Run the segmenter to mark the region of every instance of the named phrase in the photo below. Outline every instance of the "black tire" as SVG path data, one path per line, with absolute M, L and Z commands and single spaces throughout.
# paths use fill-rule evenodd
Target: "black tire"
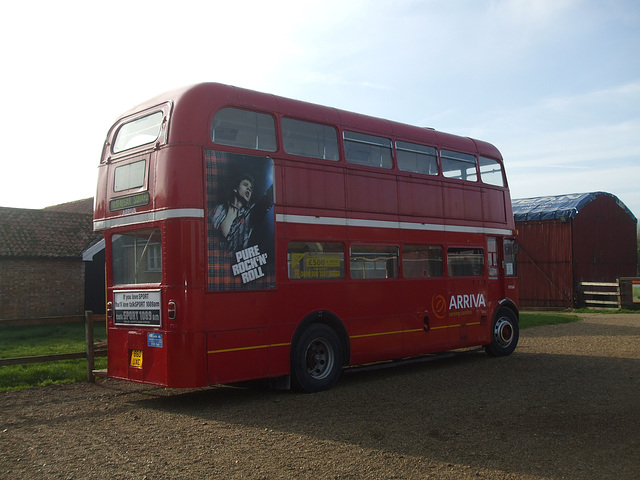
M 291 369 L 293 386 L 298 390 L 310 393 L 329 389 L 337 382 L 342 372 L 343 352 L 340 339 L 334 330 L 326 325 L 317 323 L 309 325 L 295 343 L 291 358 Z
M 516 348 L 519 338 L 519 324 L 515 313 L 510 308 L 501 308 L 498 312 L 493 322 L 491 332 L 492 336 L 491 343 L 485 346 L 485 351 L 491 356 L 505 356 L 511 354 Z

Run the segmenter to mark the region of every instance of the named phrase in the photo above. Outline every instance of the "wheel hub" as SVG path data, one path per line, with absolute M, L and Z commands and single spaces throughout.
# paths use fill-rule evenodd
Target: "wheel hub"
M 494 330 L 494 337 L 497 343 L 503 347 L 509 345 L 513 338 L 513 328 L 510 322 L 504 318 L 500 318 L 496 323 Z

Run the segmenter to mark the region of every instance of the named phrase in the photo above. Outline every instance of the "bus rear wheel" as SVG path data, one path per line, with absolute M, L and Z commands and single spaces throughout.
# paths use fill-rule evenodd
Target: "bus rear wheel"
M 333 329 L 324 324 L 311 324 L 302 334 L 296 343 L 292 352 L 291 364 L 292 368 L 292 379 L 294 387 L 298 390 L 311 393 L 329 389 L 336 383 L 341 375 L 343 359 L 340 339 Z
M 514 312 L 510 309 L 506 308 L 501 308 L 496 316 L 492 326 L 492 334 L 491 343 L 485 347 L 486 352 L 492 356 L 505 356 L 511 354 L 516 348 L 519 338 L 519 326 L 517 318 Z

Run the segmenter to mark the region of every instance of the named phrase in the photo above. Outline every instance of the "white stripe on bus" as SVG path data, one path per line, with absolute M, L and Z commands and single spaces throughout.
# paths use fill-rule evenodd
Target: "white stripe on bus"
M 507 229 L 454 225 L 431 224 L 427 223 L 372 220 L 335 217 L 327 217 L 281 214 L 276 214 L 276 222 L 297 224 L 337 226 L 395 229 L 465 233 L 478 233 L 496 235 L 512 235 L 514 231 Z M 94 230 L 103 230 L 115 227 L 179 218 L 204 218 L 204 209 L 168 209 L 163 210 L 123 216 L 115 218 L 94 221 Z
M 204 209 L 190 209 L 171 209 L 127 215 L 115 218 L 100 220 L 94 220 L 94 231 L 103 230 L 115 227 L 131 225 L 148 222 L 158 221 L 170 219 L 183 218 L 204 218 Z
M 332 225 L 358 227 L 378 228 L 431 231 L 465 233 L 477 233 L 501 235 L 512 235 L 514 231 L 507 229 L 453 225 L 447 225 L 411 222 L 389 221 L 358 219 L 352 219 L 333 217 L 322 217 L 284 214 L 276 214 L 277 222 L 316 225 Z

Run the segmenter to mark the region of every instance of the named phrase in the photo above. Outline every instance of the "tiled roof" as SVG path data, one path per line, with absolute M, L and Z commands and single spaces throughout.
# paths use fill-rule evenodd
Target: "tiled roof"
M 82 258 L 82 251 L 97 237 L 93 232 L 92 214 L 67 213 L 58 211 L 11 208 L 0 207 L 0 257 L 38 257 L 61 258 Z
M 84 199 L 70 202 L 52 206 L 46 207 L 43 209 L 46 211 L 55 211 L 71 213 L 80 213 L 92 215 L 93 213 L 93 197 Z

